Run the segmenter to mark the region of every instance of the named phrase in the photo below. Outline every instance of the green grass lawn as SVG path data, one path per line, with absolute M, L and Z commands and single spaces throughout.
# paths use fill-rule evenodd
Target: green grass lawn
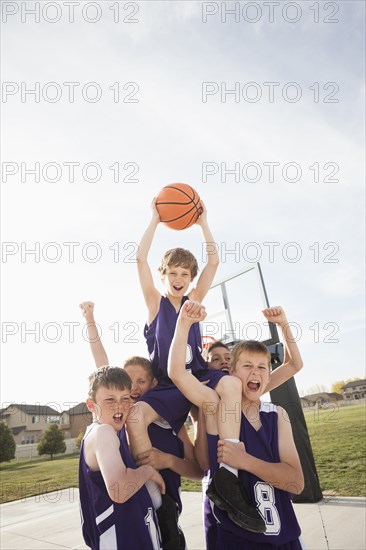
M 56 457 L 52 460 L 47 460 L 43 459 L 21 462 L 12 461 L 8 464 L 4 463 L 1 466 L 1 487 L 0 502 L 2 503 L 27 497 L 70 487 L 78 487 L 78 468 L 79 454 L 60 457 Z
M 346 496 L 366 496 L 366 405 L 339 407 L 335 406 L 328 410 L 308 411 L 305 415 L 322 490 L 327 494 Z M 68 455 L 64 457 L 58 457 L 51 461 L 42 459 L 18 463 L 14 461 L 10 463 L 1 465 L 1 489 L 0 502 L 6 502 L 69 487 L 77 487 L 78 455 Z M 201 491 L 201 483 L 182 478 L 182 491 Z
M 352 496 L 366 496 L 366 404 L 340 407 L 334 404 L 331 408 L 305 413 L 305 417 L 322 490 L 333 495 Z

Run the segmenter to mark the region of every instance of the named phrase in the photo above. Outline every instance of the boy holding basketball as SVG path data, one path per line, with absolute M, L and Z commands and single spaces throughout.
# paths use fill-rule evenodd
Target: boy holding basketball
M 289 493 L 299 494 L 303 490 L 304 482 L 300 461 L 292 436 L 291 424 L 284 409 L 269 403 L 260 402 L 260 396 L 267 391 L 270 381 L 270 354 L 264 344 L 257 341 L 252 340 L 239 342 L 231 352 L 230 374 L 240 380 L 242 386 L 240 436 L 240 443 L 235 443 L 219 439 L 215 414 L 206 414 L 206 423 L 208 447 L 211 469 L 216 472 L 219 463 L 225 462 L 239 469 L 238 491 L 247 490 L 250 499 L 258 508 L 265 523 L 265 533 L 254 532 L 238 526 L 229 509 L 223 511 L 220 506 L 214 509 L 217 525 L 216 545 L 210 548 L 237 550 L 246 548 L 262 550 L 266 549 L 301 550 L 300 531 L 292 506 Z M 173 381 L 197 407 L 202 407 L 208 402 L 217 403 L 217 395 L 212 389 L 199 383 L 184 367 L 185 348 L 189 331 L 192 324 L 204 320 L 206 313 L 204 307 L 197 303 L 185 303 L 180 311 L 170 352 L 168 371 Z M 300 353 L 294 340 L 288 332 L 286 343 L 288 357 L 295 363 L 302 364 Z M 217 505 L 215 493 L 212 488 L 215 482 L 215 475 L 211 482 L 208 493 L 212 502 Z
M 167 421 L 177 434 L 187 417 L 191 404 L 173 384 L 168 375 L 167 368 L 168 355 L 179 311 L 187 300 L 196 300 L 200 302 L 204 299 L 213 281 L 219 262 L 216 245 L 207 221 L 207 210 L 202 203 L 203 211 L 196 223 L 201 227 L 205 243 L 208 261 L 199 278 L 196 286 L 187 294 L 190 284 L 196 276 L 198 271 L 197 261 L 189 251 L 179 248 L 170 250 L 165 253 L 159 269 L 165 289 L 165 295 L 161 294 L 155 287 L 147 258 L 160 219 L 154 198 L 152 205 L 152 218 L 141 240 L 136 258 L 140 283 L 148 311 L 148 319 L 144 331 L 155 376 L 158 381 L 156 388 L 142 396 L 134 413 L 134 422 L 129 422 L 127 427 L 130 438 L 132 455 L 136 458 L 151 448 L 147 428 L 153 422 L 161 418 Z M 189 332 L 186 350 L 186 366 L 199 381 L 214 389 L 220 397 L 218 418 L 220 439 L 235 442 L 239 442 L 241 389 L 240 381 L 234 377 L 225 376 L 225 373 L 209 369 L 202 356 L 202 344 L 199 326 L 196 322 Z M 265 527 L 263 520 L 255 508 L 247 502 L 244 494 L 236 490 L 238 470 L 223 462 L 222 467 L 215 475 L 216 500 L 230 510 L 238 525 L 256 531 L 263 531 Z

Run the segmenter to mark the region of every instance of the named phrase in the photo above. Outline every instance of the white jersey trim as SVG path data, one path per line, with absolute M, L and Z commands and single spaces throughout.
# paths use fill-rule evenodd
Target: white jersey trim
M 164 429 L 172 429 L 171 425 L 164 419 L 160 417 L 159 420 L 158 420 L 152 423 Z
M 100 550 L 118 550 L 117 542 L 116 531 L 115 525 L 112 525 L 109 529 L 102 534 L 100 535 L 99 542 L 99 546 Z
M 260 412 L 270 413 L 271 412 L 276 412 L 277 414 L 277 406 L 272 403 L 268 402 L 261 402 Z
M 114 506 L 113 504 L 107 509 L 103 512 L 103 513 L 96 517 L 96 524 L 98 525 L 108 517 L 113 514 L 114 510 Z
M 160 419 L 152 423 L 154 424 L 161 428 L 171 430 L 173 435 L 177 437 L 177 433 L 175 432 L 171 426 L 166 420 L 161 417 L 160 418 Z

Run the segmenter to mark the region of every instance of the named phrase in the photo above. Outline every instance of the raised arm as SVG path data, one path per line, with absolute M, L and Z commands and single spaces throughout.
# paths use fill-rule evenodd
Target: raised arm
M 146 481 L 151 480 L 157 483 L 162 493 L 165 493 L 165 484 L 159 473 L 150 466 L 142 466 L 136 469 L 127 468 L 123 462 L 119 449 L 119 440 L 114 430 L 111 426 L 105 424 L 99 426 L 91 443 L 91 447 L 89 455 L 95 456 L 96 461 L 105 483 L 110 498 L 115 502 L 120 503 L 124 503 L 144 485 Z M 86 460 L 88 464 L 88 453 L 86 453 Z
M 266 389 L 266 392 L 270 391 L 284 383 L 302 369 L 303 363 L 298 347 L 287 320 L 284 310 L 279 305 L 274 307 L 263 310 L 263 314 L 268 321 L 275 323 L 279 326 L 283 336 L 285 351 L 284 358 L 284 362 L 281 366 L 276 368 L 270 375 L 269 382 Z
M 108 358 L 105 350 L 100 338 L 94 317 L 94 303 L 90 301 L 82 302 L 79 307 L 81 308 L 82 312 L 87 324 L 88 335 L 90 346 L 95 363 L 96 367 L 98 368 L 105 365 L 108 365 Z
M 224 462 L 235 468 L 241 469 L 251 473 L 270 484 L 276 488 L 292 493 L 297 494 L 301 493 L 304 488 L 304 480 L 300 460 L 294 443 L 290 421 L 284 409 L 277 407 L 278 413 L 278 430 L 280 462 L 276 463 L 268 462 L 257 458 L 246 452 L 242 443 L 234 443 L 227 441 L 219 440 L 218 447 L 218 462 Z
M 148 261 L 148 255 L 154 236 L 157 227 L 160 221 L 159 214 L 156 207 L 156 199 L 154 198 L 151 205 L 152 211 L 152 218 L 141 239 L 136 256 L 137 265 L 140 284 L 148 311 L 148 323 L 149 325 L 158 313 L 161 296 L 160 292 L 155 287 L 151 270 Z
M 184 458 L 178 457 L 172 454 L 161 451 L 159 449 L 153 448 L 149 451 L 140 454 L 138 457 L 137 465 L 149 465 L 158 470 L 164 469 L 168 468 L 180 475 L 193 480 L 201 480 L 203 476 L 203 472 L 194 458 L 193 447 L 184 425 L 179 432 L 178 437 L 182 440 L 184 447 Z
M 200 382 L 185 368 L 186 352 L 188 336 L 191 325 L 195 322 L 199 322 L 204 320 L 206 316 L 205 308 L 201 304 L 188 300 L 183 305 L 180 311 L 176 325 L 175 333 L 172 342 L 169 353 L 168 364 L 168 375 L 173 382 L 189 401 L 199 407 L 204 407 L 207 402 L 211 403 L 213 402 L 217 403 L 218 399 L 217 393 Z
M 218 247 L 214 240 L 214 238 L 209 227 L 207 219 L 207 210 L 203 202 L 201 201 L 203 207 L 203 211 L 196 224 L 201 226 L 205 245 L 206 248 L 207 262 L 201 274 L 198 279 L 196 287 L 189 293 L 190 299 L 200 302 L 202 302 L 211 286 L 217 270 L 219 263 Z

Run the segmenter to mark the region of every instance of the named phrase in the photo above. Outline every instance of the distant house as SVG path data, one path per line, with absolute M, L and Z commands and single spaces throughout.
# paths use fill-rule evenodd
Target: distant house
M 69 409 L 62 412 L 61 417 L 60 424 L 60 428 L 65 432 L 65 438 L 75 438 L 81 433 L 79 432 L 85 433 L 86 427 L 91 424 L 92 420 L 92 413 L 88 409 L 85 402 L 82 402 L 77 405 Z
M 13 403 L 0 411 L 0 420 L 4 422 L 12 430 L 16 444 L 24 444 L 37 443 L 40 439 L 44 431 L 48 428 L 50 423 L 60 423 L 60 413 L 47 405 L 34 404 L 36 405 L 19 404 Z
M 329 403 L 335 403 L 339 401 L 343 401 L 344 399 L 342 395 L 334 392 L 322 392 L 308 395 L 300 398 L 301 403 L 303 408 L 313 407 L 318 406 L 322 406 Z
M 346 400 L 356 400 L 361 399 L 366 397 L 366 379 L 350 382 L 344 385 L 341 390 Z

